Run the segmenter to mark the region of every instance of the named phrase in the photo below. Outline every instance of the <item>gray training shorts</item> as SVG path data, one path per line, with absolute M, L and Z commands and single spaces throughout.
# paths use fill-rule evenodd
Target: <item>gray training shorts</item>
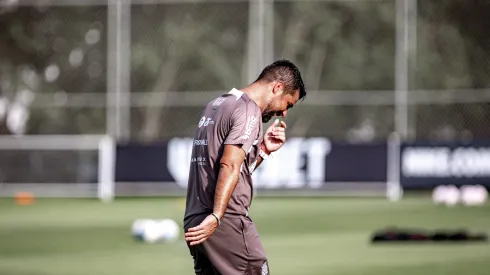
M 193 246 L 188 245 L 190 253 L 194 260 L 194 267 L 196 275 L 269 275 L 269 268 L 265 252 L 254 223 L 249 217 L 234 215 L 225 215 L 221 224 L 216 230 L 211 237 L 199 245 Z M 196 226 L 208 215 L 201 215 L 192 218 L 184 228 L 186 232 L 188 228 Z

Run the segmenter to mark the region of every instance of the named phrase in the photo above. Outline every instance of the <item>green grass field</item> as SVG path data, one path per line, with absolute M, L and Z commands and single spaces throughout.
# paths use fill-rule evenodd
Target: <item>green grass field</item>
M 252 207 L 251 215 L 257 225 L 269 257 L 271 274 L 296 275 L 336 274 L 391 275 L 473 275 L 490 273 L 490 247 L 488 243 L 472 244 L 396 244 L 372 246 L 368 241 L 374 230 L 393 225 L 428 229 L 443 228 L 463 228 L 490 233 L 489 206 L 474 208 L 457 207 L 453 208 L 437 207 L 432 205 L 429 198 L 406 198 L 399 203 L 391 203 L 384 199 L 308 198 L 256 198 Z M 173 218 L 180 223 L 183 210 L 183 199 L 154 198 L 150 199 L 121 199 L 107 205 L 96 200 L 39 200 L 32 206 L 16 206 L 11 199 L 0 199 L 0 275 L 137 275 L 193 274 L 192 261 L 183 240 L 169 244 L 144 244 L 135 242 L 130 236 L 131 222 L 137 218 Z

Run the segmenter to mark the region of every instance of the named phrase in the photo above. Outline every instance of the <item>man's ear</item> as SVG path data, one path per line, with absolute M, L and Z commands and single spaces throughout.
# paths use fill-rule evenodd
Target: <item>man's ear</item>
M 273 88 L 273 94 L 279 94 L 283 92 L 284 88 L 284 84 L 281 82 L 275 82 Z

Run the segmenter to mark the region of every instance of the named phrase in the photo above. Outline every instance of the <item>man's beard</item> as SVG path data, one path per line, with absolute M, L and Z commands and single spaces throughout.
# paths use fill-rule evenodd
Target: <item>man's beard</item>
M 275 115 L 275 112 L 272 112 L 271 109 L 271 103 L 269 103 L 266 107 L 262 114 L 262 122 L 265 123 L 269 122 L 271 118 Z
M 263 114 L 262 117 L 262 123 L 266 123 L 269 122 L 272 117 L 272 115 L 270 114 Z

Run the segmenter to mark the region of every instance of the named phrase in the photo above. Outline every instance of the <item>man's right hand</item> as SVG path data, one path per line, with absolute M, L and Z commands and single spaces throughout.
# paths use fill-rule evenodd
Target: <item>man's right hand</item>
M 208 215 L 199 225 L 188 229 L 188 230 L 185 234 L 185 240 L 190 243 L 191 247 L 192 246 L 202 243 L 212 235 L 218 226 L 218 222 L 216 218 L 212 215 Z

